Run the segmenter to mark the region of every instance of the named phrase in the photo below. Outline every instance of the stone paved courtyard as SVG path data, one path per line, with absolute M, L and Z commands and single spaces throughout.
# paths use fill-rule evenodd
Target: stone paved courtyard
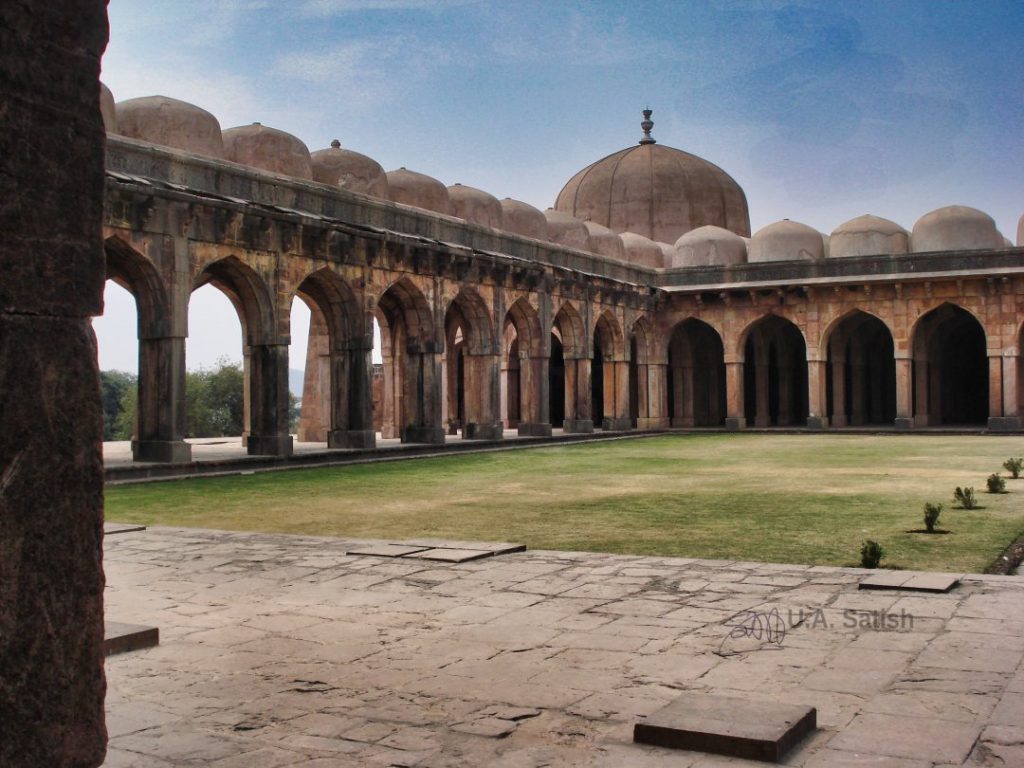
M 1016 577 L 968 576 L 951 594 L 857 591 L 861 569 L 532 551 L 454 565 L 420 560 L 346 556 L 346 550 L 366 541 L 157 528 L 106 538 L 107 619 L 160 626 L 161 646 L 108 658 L 108 766 L 383 766 L 618 767 L 764 765 L 747 761 L 633 745 L 632 723 L 689 690 L 814 705 L 820 729 L 789 755 L 786 764 L 809 767 L 882 766 L 913 768 L 954 765 L 1023 766 L 1024 755 L 1024 583 Z M 737 613 L 753 609 L 774 633 L 749 636 L 755 625 Z

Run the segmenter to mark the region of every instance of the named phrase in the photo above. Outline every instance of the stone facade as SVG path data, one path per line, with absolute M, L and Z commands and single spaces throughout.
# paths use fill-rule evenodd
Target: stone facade
M 106 746 L 103 704 L 105 685 L 102 661 L 103 621 L 101 415 L 95 341 L 89 318 L 101 312 L 104 275 L 100 231 L 102 214 L 104 130 L 100 107 L 99 61 L 107 40 L 106 4 L 99 0 L 4 3 L 0 10 L 0 187 L 0 275 L 0 468 L 0 766 L 96 766 L 103 762 Z
M 828 240 L 804 225 L 782 221 L 755 234 L 758 259 L 708 257 L 703 265 L 656 267 L 616 258 L 557 238 L 538 240 L 441 213 L 120 137 L 109 138 L 106 229 L 109 274 L 136 294 L 140 316 L 140 409 L 134 456 L 141 460 L 180 461 L 190 456 L 183 435 L 184 346 L 189 295 L 208 281 L 226 292 L 239 311 L 245 337 L 246 441 L 251 454 L 286 455 L 293 449 L 286 416 L 290 308 L 298 296 L 313 312 L 299 440 L 325 441 L 333 448 L 372 446 L 376 433 L 410 442 L 442 443 L 446 434 L 495 439 L 508 427 L 527 435 L 680 426 L 841 428 L 874 424 L 910 428 L 971 424 L 1008 431 L 1020 428 L 1019 359 L 1024 296 L 1024 249 L 1009 247 L 827 257 Z M 370 361 L 374 322 L 381 328 L 383 371 L 375 404 Z M 949 208 L 939 218 L 978 216 L 972 209 Z M 842 254 L 867 247 L 857 239 Z

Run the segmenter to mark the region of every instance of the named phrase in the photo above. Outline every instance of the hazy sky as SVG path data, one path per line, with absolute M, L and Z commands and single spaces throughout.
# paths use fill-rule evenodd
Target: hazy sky
M 637 142 L 641 108 L 652 107 L 657 141 L 700 155 L 725 169 L 747 192 L 753 230 L 787 217 L 827 232 L 852 217 L 871 212 L 910 228 L 919 216 L 942 205 L 961 204 L 983 209 L 1013 241 L 1024 202 L 1024 4 L 1017 0 L 843 2 L 832 3 L 640 0 L 110 0 L 111 37 L 101 76 L 118 100 L 159 93 L 195 103 L 216 115 L 224 128 L 257 121 L 296 134 L 314 151 L 338 137 L 344 146 L 376 158 L 387 170 L 403 166 L 435 176 L 446 184 L 464 183 L 547 208 L 573 173 L 599 158 Z M 220 354 L 240 358 L 240 331 L 227 300 L 205 300 L 196 293 L 190 326 L 205 336 L 188 343 L 188 366 L 211 365 Z M 108 291 L 108 314 L 97 326 L 103 368 L 135 369 L 134 318 L 130 299 L 118 300 Z

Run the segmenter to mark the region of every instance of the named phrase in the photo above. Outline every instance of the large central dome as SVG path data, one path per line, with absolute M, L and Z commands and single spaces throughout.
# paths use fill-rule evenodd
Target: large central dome
M 699 157 L 670 147 L 658 145 L 651 135 L 650 110 L 644 110 L 644 135 L 639 144 L 612 154 L 588 166 L 573 176 L 560 192 L 555 203 L 555 209 L 585 221 L 592 221 L 619 233 L 633 232 L 660 242 L 673 243 L 682 235 L 701 226 L 711 225 L 730 230 L 742 236 L 750 236 L 749 216 L 745 194 L 737 182 L 719 167 Z

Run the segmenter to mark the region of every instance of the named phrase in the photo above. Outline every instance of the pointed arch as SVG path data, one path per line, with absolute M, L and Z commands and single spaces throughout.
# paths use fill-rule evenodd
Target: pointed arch
M 477 291 L 469 287 L 462 287 L 457 295 L 452 299 L 446 311 L 446 317 L 451 313 L 456 312 L 461 319 L 464 325 L 465 342 L 467 351 L 473 354 L 495 354 L 497 346 L 490 312 L 486 304 Z
M 429 303 L 420 289 L 405 275 L 392 282 L 377 300 L 377 305 L 387 320 L 389 326 L 393 327 L 399 323 L 404 327 L 409 341 L 434 342 L 434 322 Z
M 583 321 L 574 305 L 568 301 L 564 301 L 554 316 L 553 326 L 558 330 L 562 347 L 563 356 L 568 359 L 574 359 L 586 356 L 585 351 L 585 331 Z
M 975 314 L 955 303 L 945 302 L 919 316 L 913 326 L 911 340 L 913 360 L 913 409 L 915 426 L 926 426 L 985 423 L 989 413 L 989 363 L 987 353 L 987 339 L 984 327 Z
M 193 292 L 204 285 L 211 284 L 224 292 L 235 307 L 241 323 L 246 346 L 270 343 L 274 335 L 274 322 L 273 303 L 270 290 L 263 278 L 253 269 L 233 255 L 209 263 L 198 273 L 193 281 Z
M 354 292 L 344 278 L 328 267 L 321 267 L 307 275 L 297 287 L 294 296 L 299 296 L 309 305 L 321 313 L 333 347 L 348 341 L 365 335 L 360 304 Z
M 739 337 L 743 340 L 740 354 L 744 362 L 745 411 L 747 422 L 759 427 L 804 425 L 808 416 L 808 379 L 806 338 L 793 322 L 774 314 L 767 314 L 750 323 Z
M 822 359 L 826 361 L 825 376 L 825 414 L 833 427 L 892 424 L 896 414 L 896 375 L 893 337 L 890 328 L 877 316 L 859 309 L 853 309 L 831 322 L 822 337 Z
M 595 323 L 593 336 L 595 341 L 600 340 L 603 355 L 605 360 L 616 361 L 626 360 L 626 351 L 623 331 L 617 318 L 608 310 L 604 310 L 599 314 Z
M 106 257 L 106 279 L 112 280 L 133 295 L 136 302 L 138 318 L 138 331 L 141 338 L 166 334 L 170 323 L 169 310 L 165 285 L 155 265 L 147 258 L 118 237 L 112 235 L 104 241 L 104 250 Z
M 704 321 L 691 317 L 676 324 L 669 335 L 668 352 L 668 408 L 672 426 L 685 427 L 719 426 L 724 423 L 726 412 L 726 378 L 723 341 L 717 330 Z
M 509 307 L 506 313 L 505 324 L 506 328 L 511 325 L 518 341 L 518 347 L 520 354 L 525 353 L 532 357 L 542 355 L 545 347 L 538 312 L 525 297 L 520 297 Z

